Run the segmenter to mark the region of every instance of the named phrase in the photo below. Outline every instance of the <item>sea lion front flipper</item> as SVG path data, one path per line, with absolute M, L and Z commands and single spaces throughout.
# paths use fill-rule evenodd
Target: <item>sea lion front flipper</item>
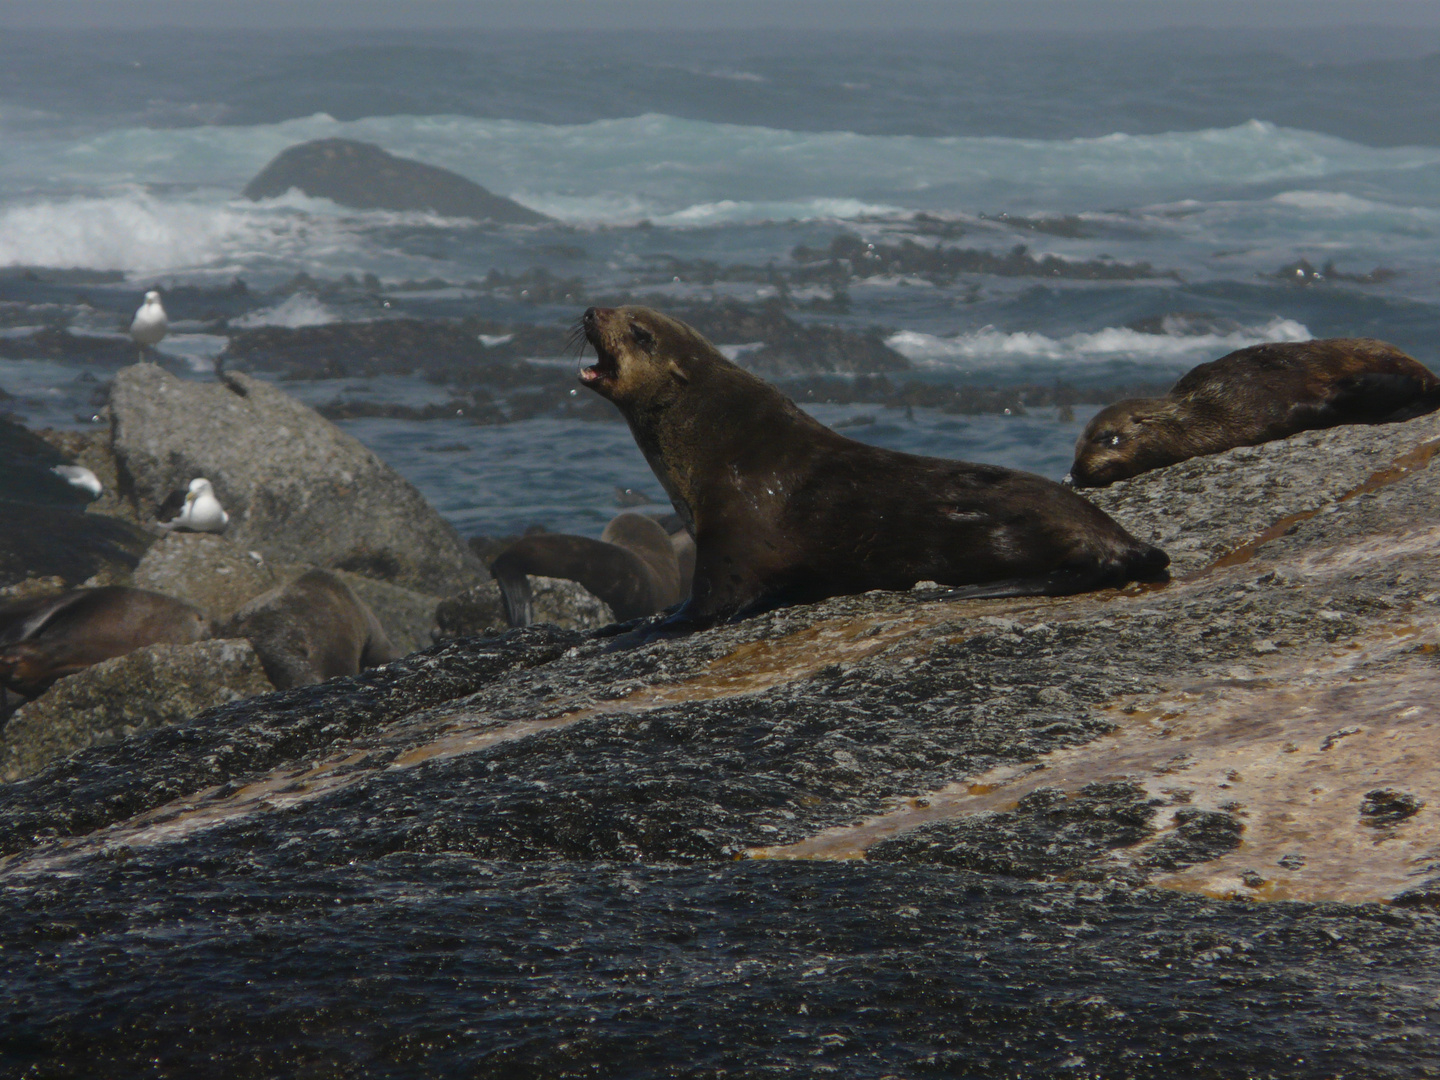
M 605 648 L 606 652 L 624 651 L 657 641 L 679 638 L 715 625 L 716 619 L 695 614 L 691 601 L 687 601 L 671 609 L 671 613 L 662 618 L 645 620 L 635 627 L 617 635 Z
M 1118 587 L 1134 580 L 1144 580 L 1159 583 L 1169 581 L 1168 571 L 1164 569 L 1169 560 L 1166 556 L 1163 563 L 1152 559 L 1145 573 L 1137 574 L 1134 567 L 1124 570 L 1113 564 L 1084 569 L 1060 569 L 1039 577 L 1009 579 L 968 586 L 955 587 L 940 595 L 937 599 L 992 599 L 1037 596 L 1067 596 L 1107 587 Z

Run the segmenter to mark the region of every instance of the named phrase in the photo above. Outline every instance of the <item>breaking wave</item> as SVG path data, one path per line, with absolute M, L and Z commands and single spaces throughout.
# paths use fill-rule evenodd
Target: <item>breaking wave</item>
M 916 364 L 927 367 L 989 372 L 1036 362 L 1090 364 L 1125 361 L 1168 367 L 1201 362 L 1234 350 L 1267 341 L 1305 341 L 1313 336 L 1303 324 L 1290 319 L 1276 318 L 1263 325 L 1239 328 L 1229 333 L 1148 333 L 1125 327 L 1107 328 L 1091 333 L 1080 333 L 1054 338 L 1038 332 L 1005 332 L 989 327 L 947 338 L 905 330 L 888 337 L 886 344 Z

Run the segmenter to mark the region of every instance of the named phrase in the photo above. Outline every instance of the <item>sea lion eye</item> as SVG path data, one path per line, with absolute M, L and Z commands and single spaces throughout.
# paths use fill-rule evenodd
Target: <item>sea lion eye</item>
M 643 348 L 648 349 L 655 344 L 655 338 L 653 334 L 641 325 L 632 323 L 630 329 L 632 337 L 636 344 Z
M 1104 440 L 1104 444 L 1111 447 L 1118 447 L 1122 441 L 1122 437 L 1118 434 L 1113 434 Z

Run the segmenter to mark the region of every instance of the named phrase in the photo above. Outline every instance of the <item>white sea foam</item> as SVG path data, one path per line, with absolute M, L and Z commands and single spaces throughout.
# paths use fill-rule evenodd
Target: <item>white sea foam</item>
M 576 125 L 555 125 L 453 116 L 388 116 L 344 122 L 321 114 L 277 124 L 119 130 L 75 141 L 24 142 L 4 165 L 5 187 L 24 184 L 27 173 L 43 191 L 57 176 L 81 188 L 130 183 L 185 183 L 237 190 L 282 149 L 309 139 L 339 136 L 374 142 L 392 152 L 449 168 L 501 194 L 571 221 L 618 222 L 677 215 L 701 218 L 742 206 L 740 221 L 770 210 L 787 219 L 808 216 L 794 208 L 818 200 L 839 200 L 820 216 L 849 216 L 842 202 L 914 206 L 930 192 L 945 192 L 945 201 L 958 209 L 977 209 L 1003 202 L 1016 209 L 1081 209 L 1183 199 L 1216 186 L 1311 182 L 1324 177 L 1440 164 L 1440 148 L 1371 148 L 1332 137 L 1253 121 L 1230 128 L 1153 135 L 1054 140 L 983 137 L 864 136 L 848 132 L 805 132 L 688 120 L 655 114 Z
M 1005 332 L 989 327 L 947 338 L 911 331 L 900 331 L 885 343 L 920 366 L 980 371 L 1002 369 L 1028 362 L 1067 362 L 1091 364 L 1115 361 L 1152 362 L 1162 364 L 1195 363 L 1264 341 L 1305 341 L 1313 336 L 1303 324 L 1289 319 L 1276 318 L 1261 326 L 1241 328 L 1226 334 L 1152 334 L 1121 327 L 1055 338 L 1036 332 Z
M 139 274 L 210 269 L 240 274 L 257 264 L 287 264 L 329 273 L 333 267 L 369 269 L 360 259 L 373 229 L 397 226 L 456 227 L 472 224 L 421 212 L 351 211 L 324 199 L 312 199 L 293 191 L 279 198 L 256 203 L 203 192 L 183 198 L 164 198 L 141 190 L 129 189 L 111 195 L 26 201 L 0 208 L 0 266 L 24 265 L 113 269 Z
M 256 310 L 229 322 L 232 327 L 249 328 L 269 326 L 291 328 L 325 325 L 338 321 L 339 317 L 314 296 L 304 292 L 296 292 L 274 307 Z

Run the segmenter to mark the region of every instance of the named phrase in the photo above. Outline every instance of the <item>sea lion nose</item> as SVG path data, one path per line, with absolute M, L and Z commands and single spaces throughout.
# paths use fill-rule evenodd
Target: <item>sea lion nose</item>
M 614 309 L 591 307 L 584 312 L 582 319 L 583 324 L 588 328 L 595 326 L 601 318 L 611 314 Z

